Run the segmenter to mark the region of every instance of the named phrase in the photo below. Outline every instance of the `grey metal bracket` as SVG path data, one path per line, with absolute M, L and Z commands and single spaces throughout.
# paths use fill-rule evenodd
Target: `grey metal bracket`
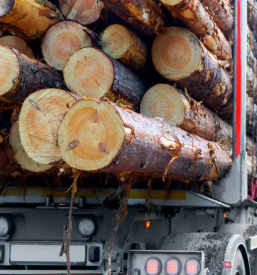
M 226 177 L 217 183 L 213 185 L 214 197 L 218 200 L 222 202 L 226 202 L 227 205 L 234 206 L 239 205 L 248 200 L 248 186 L 247 163 L 247 152 L 243 151 L 234 161 L 231 169 Z

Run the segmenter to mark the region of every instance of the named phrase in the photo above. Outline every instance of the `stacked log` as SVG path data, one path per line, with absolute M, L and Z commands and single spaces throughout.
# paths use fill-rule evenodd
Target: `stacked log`
M 7 29 L 13 31 L 18 34 L 24 36 L 28 39 L 33 39 L 33 40 L 42 38 L 42 37 L 49 27 L 60 20 L 62 20 L 62 16 L 60 11 L 50 2 L 46 0 L 42 1 L 33 0 L 29 1 L 25 0 L 1 0 L 0 15 L 0 25 L 4 26 Z
M 71 54 L 80 49 L 87 46 L 91 46 L 91 39 L 89 35 L 85 32 L 83 26 L 77 23 L 73 22 L 66 22 L 62 21 L 52 26 L 46 33 L 42 42 L 42 53 L 44 58 L 48 65 L 57 69 L 58 70 L 62 70 L 65 65 Z
M 178 19 L 184 23 L 201 41 L 212 53 L 216 55 L 219 59 L 228 60 L 232 57 L 232 49 L 228 41 L 224 35 L 218 27 L 214 21 L 213 18 L 204 7 L 199 0 L 161 0 L 161 3 L 171 12 L 172 16 Z M 204 1 L 207 2 L 213 7 L 216 5 L 211 2 L 217 2 L 215 1 Z M 217 5 L 215 9 L 219 9 L 221 13 L 221 10 Z M 221 23 L 221 20 L 218 21 L 224 26 L 225 24 Z M 216 15 L 219 16 L 219 14 Z
M 104 7 L 104 5 L 101 1 L 95 0 L 86 0 L 88 1 L 80 0 L 59 0 L 59 7 L 62 13 L 66 19 L 72 20 L 77 22 L 83 25 L 87 25 L 93 23 L 99 19 L 101 15 L 101 12 Z
M 99 50 L 91 47 L 87 47 L 76 52 L 70 57 L 63 70 L 63 74 L 65 82 L 70 90 L 80 96 L 98 98 L 106 97 L 114 102 L 132 107 L 132 108 L 137 109 L 142 98 L 147 89 L 138 77 L 120 63 Z
M 143 41 L 134 33 L 129 30 L 123 26 L 118 24 L 114 24 L 106 28 L 101 35 L 100 40 L 101 47 L 103 51 L 112 57 L 118 60 L 124 64 L 136 68 L 141 68 L 145 67 L 147 59 L 147 50 L 145 45 Z
M 21 143 L 26 152 L 31 159 L 38 163 L 51 165 L 59 162 L 63 159 L 58 146 L 57 134 L 57 130 L 65 113 L 76 100 L 76 99 L 73 95 L 66 91 L 57 89 L 44 89 L 36 92 L 27 97 L 22 107 L 19 117 L 19 124 Z
M 30 58 L 22 54 L 16 50 L 4 46 L 0 46 L 0 68 L 1 72 L 0 77 L 0 100 L 5 101 L 9 101 L 17 103 L 23 103 L 27 96 L 32 93 L 40 89 L 47 88 L 58 88 L 62 87 L 62 77 L 55 70 L 48 66 L 36 60 Z
M 112 102 L 105 100 L 99 100 L 89 99 L 79 101 L 73 105 L 62 121 L 58 131 L 58 138 L 59 146 L 65 161 L 71 166 L 81 170 L 100 172 L 117 173 L 135 173 L 140 175 L 185 180 L 193 181 L 202 180 L 217 180 L 223 177 L 229 171 L 231 164 L 231 160 L 227 152 L 221 148 L 220 144 L 213 142 L 209 142 L 199 137 L 190 134 L 176 127 L 169 126 L 157 120 L 148 118 L 129 110 L 122 109 Z

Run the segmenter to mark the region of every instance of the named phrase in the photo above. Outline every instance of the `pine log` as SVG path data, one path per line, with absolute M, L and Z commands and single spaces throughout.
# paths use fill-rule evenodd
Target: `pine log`
M 117 61 L 108 56 L 100 50 L 91 47 L 87 47 L 76 52 L 70 57 L 63 70 L 64 79 L 69 89 L 80 96 L 99 98 L 106 97 L 115 102 L 130 106 L 134 108 L 137 108 L 146 90 L 146 89 L 138 77 Z
M 248 43 L 247 45 L 247 65 L 253 70 L 257 71 L 257 63 L 256 58 L 255 58 L 252 50 L 250 45 Z
M 4 46 L 0 46 L 0 100 L 13 102 L 18 103 L 22 103 L 28 95 L 40 89 L 45 88 L 57 88 L 61 87 L 63 81 L 61 76 L 54 70 L 50 67 L 36 60 L 30 58 L 20 53 L 16 50 Z
M 193 98 L 203 101 L 204 104 L 213 108 L 219 112 L 220 116 L 231 115 L 231 109 L 227 110 L 222 108 L 231 102 L 232 96 L 232 84 L 231 79 L 222 67 L 218 63 L 211 53 L 209 53 L 199 40 L 189 31 L 187 29 L 175 27 L 169 27 L 161 34 L 155 38 L 152 49 L 152 55 L 153 63 L 157 71 L 167 79 L 171 81 L 176 81 L 181 87 L 186 88 Z
M 202 3 L 211 15 L 214 21 L 223 33 L 227 35 L 233 30 L 234 24 L 234 18 L 232 9 L 227 1 L 228 0 L 201 0 Z
M 28 39 L 40 39 L 44 34 L 49 27 L 60 20 L 62 20 L 62 16 L 60 11 L 52 4 L 46 0 L 41 1 L 39 0 L 2 0 L 0 10 L 0 24 L 5 26 L 8 30 L 8 26 L 15 27 L 11 29 L 13 30 L 16 28 L 18 32 L 22 32 Z
M 101 1 L 97 0 L 86 0 L 88 1 L 82 0 L 59 0 L 59 7 L 62 13 L 65 17 L 67 19 L 75 21 L 83 25 L 87 25 L 93 23 L 99 19 L 101 14 L 101 12 L 104 7 L 104 5 Z
M 62 70 L 64 66 L 69 58 L 71 54 L 80 49 L 87 46 L 91 46 L 91 39 L 89 35 L 85 32 L 83 26 L 75 22 L 69 21 L 68 22 L 62 21 L 52 26 L 46 33 L 43 40 L 42 45 L 42 53 L 44 58 L 48 65 L 57 69 L 58 70 Z
M 51 164 L 56 163 L 62 160 L 62 156 L 58 147 L 57 136 L 57 130 L 64 114 L 76 100 L 72 94 L 63 90 L 55 89 L 42 89 L 28 96 L 23 105 L 19 117 L 19 127 L 22 146 L 30 158 L 36 162 L 42 164 Z
M 167 84 L 157 84 L 148 90 L 141 101 L 140 112 L 144 115 L 150 118 L 162 118 L 164 122 L 172 126 L 178 126 L 182 129 L 192 134 L 195 134 L 207 140 L 218 142 L 225 148 L 230 150 L 232 153 L 233 131 L 232 126 L 220 118 L 213 112 L 186 95 L 182 92 Z M 252 139 L 247 138 L 247 151 L 249 155 L 252 155 L 255 145 Z
M 147 50 L 145 45 L 143 41 L 135 34 L 123 26 L 118 24 L 114 24 L 106 28 L 100 37 L 100 43 L 102 50 L 113 58 L 118 60 L 122 63 L 129 66 L 136 68 L 141 68 L 145 67 L 147 58 Z
M 248 67 L 247 69 L 246 78 L 246 89 L 248 96 L 253 98 L 256 105 L 257 101 L 257 77 L 252 68 Z M 255 70 L 257 69 L 256 67 Z
M 52 166 L 50 165 L 41 164 L 34 161 L 28 156 L 23 147 L 21 143 L 19 128 L 19 124 L 17 121 L 12 127 L 9 138 L 9 142 L 12 148 L 14 154 L 14 158 L 21 167 L 22 168 L 27 170 L 33 172 L 37 173 L 46 171 L 52 168 Z
M 135 29 L 147 35 L 154 35 L 159 32 L 164 25 L 165 24 L 164 17 L 163 13 L 157 2 L 154 0 L 148 1 L 150 0 L 103 0 L 104 4 L 115 14 L 129 24 Z
M 207 11 L 203 6 L 199 0 L 160 0 L 166 6 L 173 16 L 183 22 L 201 41 L 212 53 L 218 57 L 218 59 L 228 60 L 232 58 L 232 49 L 228 41 L 224 35 L 221 31 L 213 21 L 212 18 Z
M 23 54 L 31 58 L 35 58 L 35 56 L 32 50 L 23 39 L 17 36 L 11 35 L 7 35 L 9 36 L 4 36 L 0 38 L 0 45 L 5 46 L 16 49 Z
M 227 152 L 221 148 L 219 143 L 209 142 L 199 137 L 190 134 L 176 127 L 169 126 L 157 120 L 151 119 L 131 111 L 123 109 L 110 101 L 104 100 L 99 100 L 90 99 L 86 100 L 81 100 L 73 105 L 62 121 L 58 131 L 58 143 L 64 159 L 70 166 L 81 170 L 92 171 L 118 173 L 134 173 L 140 175 L 193 181 L 210 180 L 217 180 L 225 176 L 231 165 L 231 160 Z

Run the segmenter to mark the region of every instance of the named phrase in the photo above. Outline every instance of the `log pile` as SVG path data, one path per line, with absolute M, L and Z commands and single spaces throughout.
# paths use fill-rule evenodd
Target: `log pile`
M 0 164 L 0 175 L 10 176 L 25 169 L 28 173 L 54 173 L 58 164 L 64 164 L 73 169 L 95 173 L 110 173 L 124 177 L 129 175 L 189 182 L 217 181 L 226 175 L 232 164 L 233 74 L 233 8 L 226 0 L 88 0 L 59 0 L 58 8 L 46 0 L 5 0 L 0 9 L 0 25 L 3 29 L 0 41 L 0 155 L 4 155 L 4 165 L 11 167 L 4 172 Z M 248 8 L 251 14 L 249 18 L 247 72 L 247 148 L 248 154 L 254 158 L 255 146 L 255 118 L 257 98 L 252 96 L 257 90 L 256 78 L 255 27 L 256 12 L 250 4 Z M 112 20 L 103 20 L 103 15 L 106 11 Z

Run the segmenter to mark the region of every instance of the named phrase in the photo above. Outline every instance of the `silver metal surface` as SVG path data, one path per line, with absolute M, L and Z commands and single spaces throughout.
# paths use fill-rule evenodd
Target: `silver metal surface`
M 256 236 L 250 237 L 247 241 L 247 247 L 249 251 L 252 251 L 256 249 L 257 247 L 257 234 Z

